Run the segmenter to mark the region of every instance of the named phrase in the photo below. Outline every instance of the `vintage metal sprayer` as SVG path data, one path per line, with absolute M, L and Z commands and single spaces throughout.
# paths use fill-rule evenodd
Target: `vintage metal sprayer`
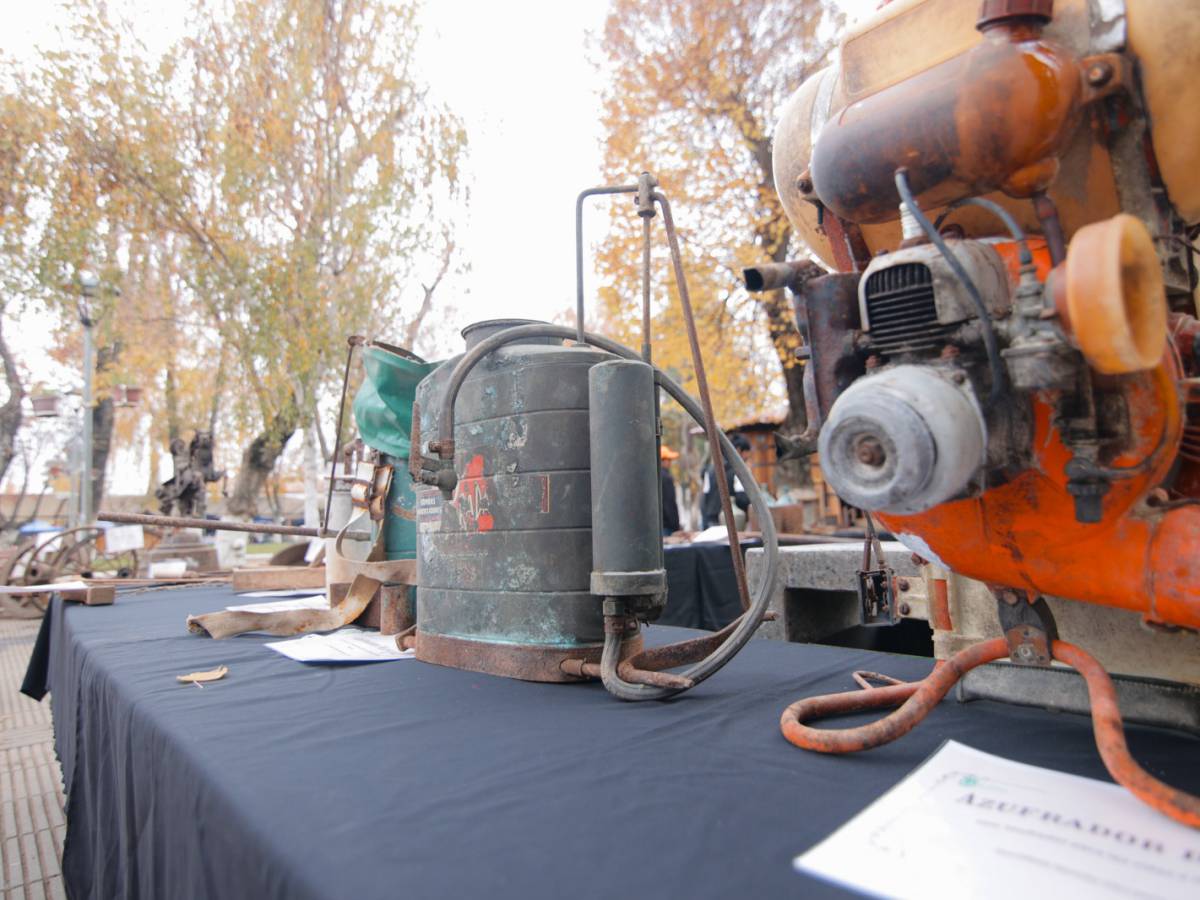
M 599 678 L 610 692 L 624 700 L 662 699 L 689 689 L 719 670 L 750 638 L 763 619 L 776 571 L 777 545 L 769 511 L 753 477 L 715 421 L 670 206 L 651 175 L 643 174 L 635 184 L 586 190 L 577 199 L 577 318 L 575 327 L 509 320 L 478 323 L 465 330 L 466 351 L 439 367 L 417 387 L 409 468 L 416 483 L 417 601 L 415 632 L 403 640 L 428 662 L 536 681 L 574 681 Z M 747 488 L 762 525 L 769 567 L 753 598 L 748 591 L 723 465 L 715 466 L 744 613 L 716 635 L 664 647 L 644 648 L 639 628 L 657 618 L 666 604 L 659 482 L 659 390 L 674 398 L 705 430 L 715 456 L 722 453 Z M 584 330 L 582 208 L 588 196 L 631 194 L 643 223 L 643 338 L 640 353 Z M 662 213 L 700 394 L 699 404 L 653 363 L 650 333 L 650 220 Z

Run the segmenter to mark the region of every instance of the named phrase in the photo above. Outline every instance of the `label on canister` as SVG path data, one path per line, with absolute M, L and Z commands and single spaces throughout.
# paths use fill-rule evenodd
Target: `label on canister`
M 442 499 L 437 491 L 420 492 L 416 501 L 416 510 L 417 528 L 420 533 L 435 533 L 440 531 L 442 512 Z

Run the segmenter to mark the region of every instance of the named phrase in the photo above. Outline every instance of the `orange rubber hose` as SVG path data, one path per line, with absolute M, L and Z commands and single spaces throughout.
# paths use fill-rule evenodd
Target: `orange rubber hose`
M 826 753 L 845 753 L 871 749 L 901 737 L 922 721 L 966 672 L 980 665 L 1009 656 L 1009 646 L 1005 638 L 997 638 L 973 645 L 955 654 L 923 680 L 906 684 L 806 698 L 788 706 L 781 718 L 781 731 L 788 741 L 801 748 Z M 803 724 L 808 720 L 897 705 L 899 709 L 870 724 L 848 729 L 816 729 Z
M 1200 828 L 1200 798 L 1169 786 L 1150 775 L 1132 758 L 1127 746 L 1115 688 L 1109 675 L 1094 657 L 1072 644 L 1055 640 L 1052 645 L 1053 657 L 1069 664 L 1083 676 L 1088 688 L 1095 739 L 1103 762 L 1112 778 L 1149 806 L 1177 821 L 1194 828 Z
M 847 753 L 875 748 L 903 736 L 925 718 L 965 673 L 982 664 L 1009 656 L 1007 639 L 998 638 L 978 643 L 959 652 L 920 681 L 807 698 L 790 705 L 781 716 L 781 731 L 787 740 L 800 748 L 825 753 Z M 1115 688 L 1109 675 L 1095 658 L 1076 646 L 1056 639 L 1051 646 L 1052 657 L 1073 666 L 1085 680 L 1089 694 L 1094 735 L 1101 758 L 1113 779 L 1150 807 L 1187 826 L 1200 829 L 1200 798 L 1156 780 L 1133 759 L 1127 746 Z M 870 724 L 846 729 L 815 729 L 803 723 L 815 719 L 898 705 L 899 709 Z

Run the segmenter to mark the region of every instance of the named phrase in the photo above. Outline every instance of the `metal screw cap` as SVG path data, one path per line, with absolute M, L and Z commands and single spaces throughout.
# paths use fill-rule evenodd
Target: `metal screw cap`
M 1045 23 L 1053 20 L 1053 0 L 982 0 L 976 28 L 982 30 L 1004 21 L 1016 18 L 1030 18 L 1039 20 Z

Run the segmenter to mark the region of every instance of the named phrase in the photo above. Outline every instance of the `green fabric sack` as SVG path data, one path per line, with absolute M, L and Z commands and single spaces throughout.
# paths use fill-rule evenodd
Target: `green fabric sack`
M 428 363 L 407 355 L 397 347 L 394 352 L 379 345 L 363 347 L 361 356 L 366 376 L 353 401 L 353 412 L 360 436 L 366 444 L 384 454 L 383 462 L 395 465 L 384 524 L 385 554 L 388 560 L 414 558 L 416 553 L 415 496 L 407 467 L 411 443 L 411 427 L 416 388 L 425 376 L 438 367 L 439 363 Z
M 409 358 L 376 345 L 363 347 L 361 357 L 366 376 L 353 401 L 353 412 L 359 433 L 367 445 L 391 456 L 401 459 L 408 459 L 411 443 L 411 421 L 416 389 L 419 382 L 440 365 Z

